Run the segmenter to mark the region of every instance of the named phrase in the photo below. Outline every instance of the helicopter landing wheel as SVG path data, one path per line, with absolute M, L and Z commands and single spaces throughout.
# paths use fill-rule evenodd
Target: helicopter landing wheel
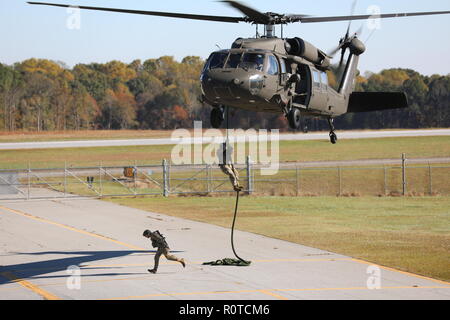
M 300 128 L 301 122 L 301 113 L 299 109 L 297 108 L 292 108 L 289 112 L 287 116 L 289 124 L 291 128 L 292 129 L 297 130 Z
M 336 134 L 334 133 L 336 132 L 330 132 L 330 140 L 332 144 L 336 144 L 338 139 Z
M 210 120 L 211 124 L 214 129 L 219 129 L 221 126 L 224 120 L 224 114 L 221 108 L 218 108 L 216 107 L 212 109 L 211 114 Z

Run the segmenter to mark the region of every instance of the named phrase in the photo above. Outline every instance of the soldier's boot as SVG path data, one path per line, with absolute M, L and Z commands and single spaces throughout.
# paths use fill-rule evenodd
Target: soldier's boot
M 183 258 L 179 261 L 182 265 L 184 269 L 186 265 L 184 258 Z
M 157 273 L 157 269 L 148 269 L 148 273 L 149 272 L 153 274 L 156 274 Z

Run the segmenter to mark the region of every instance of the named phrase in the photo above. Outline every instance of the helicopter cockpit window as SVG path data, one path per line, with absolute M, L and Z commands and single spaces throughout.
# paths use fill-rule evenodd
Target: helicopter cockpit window
M 280 59 L 281 73 L 283 74 L 287 73 L 286 61 L 284 59 Z
M 328 78 L 327 73 L 323 72 L 321 74 L 321 79 L 322 85 L 327 86 L 328 84 Z
M 242 61 L 240 65 L 238 66 L 240 67 L 247 70 L 252 69 L 256 70 L 261 71 L 263 70 L 265 54 L 249 53 L 245 53 Z
M 231 53 L 227 62 L 225 68 L 237 68 L 241 61 L 242 55 L 242 53 Z
M 270 55 L 268 61 L 268 66 L 267 70 L 268 74 L 273 75 L 278 75 L 279 71 L 278 62 L 274 55 Z
M 228 57 L 228 53 L 220 52 L 216 52 L 218 53 L 215 53 L 211 56 L 209 64 L 209 68 L 212 69 L 223 68 L 225 63 L 226 58 Z
M 314 70 L 313 73 L 313 78 L 314 86 L 316 87 L 320 87 L 320 76 L 318 71 Z

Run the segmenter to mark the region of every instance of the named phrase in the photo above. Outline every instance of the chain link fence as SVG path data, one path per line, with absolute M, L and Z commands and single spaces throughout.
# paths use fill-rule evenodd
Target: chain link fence
M 216 195 L 234 192 L 229 179 L 218 166 L 208 165 L 172 165 L 164 160 L 161 165 L 96 166 L 90 167 L 70 167 L 47 169 L 0 170 L 0 200 L 22 199 L 26 200 L 56 198 L 147 196 L 163 196 Z M 293 163 L 281 163 L 277 175 L 263 176 L 259 166 L 247 159 L 247 163 L 236 165 L 244 191 L 248 194 L 259 196 L 424 196 L 450 195 L 450 164 L 407 165 L 406 160 L 399 165 L 360 167 L 308 167 Z

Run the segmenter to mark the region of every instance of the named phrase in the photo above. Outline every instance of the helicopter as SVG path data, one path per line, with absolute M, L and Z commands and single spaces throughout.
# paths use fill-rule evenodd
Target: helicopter
M 250 23 L 256 26 L 256 34 L 254 38 L 239 38 L 234 41 L 230 49 L 220 50 L 212 53 L 206 61 L 200 77 L 202 93 L 200 101 L 212 106 L 210 121 L 213 128 L 220 128 L 224 121 L 229 107 L 257 112 L 281 113 L 287 118 L 290 128 L 296 130 L 300 129 L 302 117 L 318 117 L 328 120 L 330 142 L 336 144 L 338 139 L 335 132 L 334 119 L 347 113 L 369 112 L 405 108 L 409 105 L 404 92 L 354 92 L 354 83 L 358 73 L 359 58 L 366 50 L 365 44 L 358 38 L 358 33 L 350 34 L 351 21 L 373 19 L 373 15 L 356 15 L 342 16 L 318 17 L 301 14 L 282 14 L 271 12 L 263 13 L 240 2 L 228 0 L 222 2 L 240 11 L 244 17 L 219 16 L 120 9 L 37 2 L 28 2 L 29 4 L 134 14 L 230 23 Z M 347 31 L 337 47 L 328 54 L 299 37 L 287 38 L 283 37 L 283 26 L 292 23 L 317 23 L 349 20 Z M 338 88 L 334 89 L 330 86 L 327 73 L 332 68 L 331 61 L 340 50 L 341 56 L 338 68 Z M 377 19 L 449 14 L 449 11 L 378 14 Z M 281 26 L 281 37 L 276 37 L 276 26 Z M 262 35 L 258 32 L 260 24 L 265 28 Z M 347 51 L 349 56 L 344 61 Z

